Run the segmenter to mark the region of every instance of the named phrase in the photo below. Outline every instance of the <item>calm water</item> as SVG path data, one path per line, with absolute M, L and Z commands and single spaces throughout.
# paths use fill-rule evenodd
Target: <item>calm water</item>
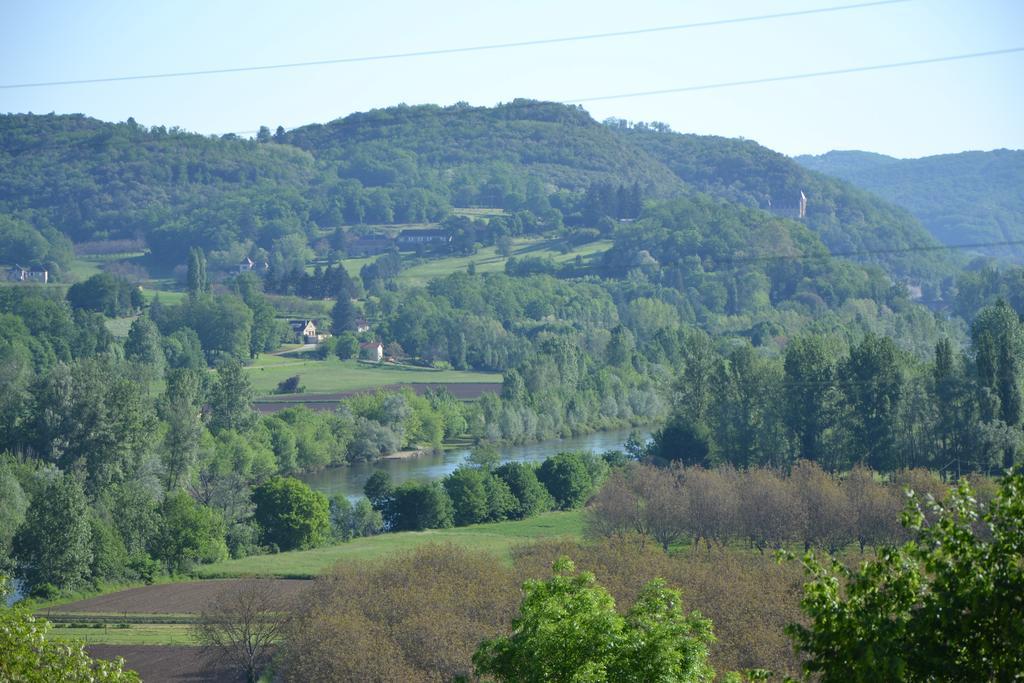
M 374 471 L 383 470 L 389 473 L 394 485 L 410 480 L 432 480 L 442 478 L 456 469 L 469 455 L 469 449 L 450 450 L 440 455 L 427 455 L 402 459 L 384 459 L 371 463 L 359 463 L 351 466 L 333 468 L 299 477 L 314 489 L 330 496 L 340 493 L 354 500 L 362 496 L 363 486 Z M 539 462 L 561 451 L 582 450 L 600 453 L 607 450 L 621 449 L 632 430 L 628 429 L 593 433 L 582 437 L 546 441 L 522 446 L 510 446 L 499 449 L 502 462 Z M 644 436 L 649 435 L 649 429 L 637 428 L 637 432 Z

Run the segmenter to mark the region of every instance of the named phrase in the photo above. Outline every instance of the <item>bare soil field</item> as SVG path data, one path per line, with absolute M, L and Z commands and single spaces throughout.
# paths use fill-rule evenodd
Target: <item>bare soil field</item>
M 253 402 L 253 407 L 261 413 L 272 413 L 301 404 L 312 410 L 331 411 L 336 410 L 339 400 L 363 393 L 373 393 L 379 390 L 390 391 L 398 391 L 404 388 L 410 388 L 419 396 L 429 391 L 444 388 L 459 400 L 475 400 L 485 393 L 493 393 L 500 394 L 503 384 L 490 382 L 480 383 L 443 383 L 414 383 L 386 385 L 379 387 L 332 393 L 316 394 L 298 394 L 276 397 L 262 397 Z
M 217 594 L 240 580 L 203 580 L 172 584 L 159 584 L 128 589 L 46 609 L 41 614 L 87 613 L 91 612 L 109 614 L 185 614 L 201 612 Z M 310 581 L 291 579 L 275 579 L 275 584 L 284 595 L 295 595 L 311 585 Z
M 92 658 L 112 659 L 118 656 L 124 658 L 127 668 L 137 671 L 145 683 L 196 683 L 210 681 L 229 683 L 244 681 L 245 677 L 234 674 L 230 671 L 213 665 L 204 655 L 203 648 L 184 646 L 148 645 L 91 645 L 86 648 Z

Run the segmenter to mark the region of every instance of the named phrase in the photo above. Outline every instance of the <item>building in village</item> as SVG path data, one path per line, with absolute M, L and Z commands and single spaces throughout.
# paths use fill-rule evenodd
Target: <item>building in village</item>
M 322 342 L 328 335 L 317 331 L 316 321 L 307 319 L 293 319 L 288 321 L 289 326 L 293 332 L 294 338 L 296 343 L 304 343 L 308 344 Z
M 33 282 L 45 284 L 48 283 L 49 275 L 48 270 L 40 268 L 26 268 L 16 265 L 8 270 L 7 277 L 7 281 L 18 282 Z

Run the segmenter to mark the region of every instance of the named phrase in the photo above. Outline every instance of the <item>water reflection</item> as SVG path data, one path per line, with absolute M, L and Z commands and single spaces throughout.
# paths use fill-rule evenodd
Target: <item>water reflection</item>
M 426 455 L 404 459 L 385 459 L 370 463 L 360 463 L 347 467 L 333 468 L 299 477 L 314 489 L 331 496 L 341 493 L 353 500 L 361 497 L 364 484 L 374 471 L 383 470 L 389 473 L 394 485 L 410 480 L 430 480 L 442 478 L 453 471 L 465 460 L 469 453 L 469 449 L 458 449 L 438 455 Z M 585 436 L 547 441 L 521 446 L 510 446 L 499 449 L 502 462 L 539 462 L 561 451 L 574 450 L 585 450 L 597 453 L 613 449 L 621 449 L 632 431 L 628 429 L 593 433 Z M 644 436 L 649 433 L 649 429 L 642 428 L 635 430 Z

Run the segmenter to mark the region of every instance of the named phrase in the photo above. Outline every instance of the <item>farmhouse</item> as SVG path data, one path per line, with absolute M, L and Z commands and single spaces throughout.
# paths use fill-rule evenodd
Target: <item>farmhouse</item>
M 241 273 L 252 271 L 257 269 L 257 263 L 247 256 L 238 264 L 238 272 Z M 269 263 L 265 261 L 259 264 L 258 269 L 263 272 L 269 270 Z
M 358 258 L 376 255 L 388 252 L 393 248 L 394 244 L 392 240 L 385 235 L 377 234 L 360 236 L 350 240 L 346 246 L 346 252 L 349 257 Z
M 14 266 L 7 272 L 7 280 L 14 282 L 38 282 L 44 284 L 48 282 L 48 271 L 45 269 L 30 269 L 19 266 Z
M 369 360 L 380 362 L 384 356 L 382 343 L 378 341 L 374 342 L 366 342 L 360 344 L 360 356 Z
M 435 244 L 443 244 L 450 243 L 452 239 L 451 235 L 447 231 L 440 229 L 405 229 L 397 236 L 397 242 L 400 248 L 404 247 L 413 248 L 420 245 Z
M 295 337 L 296 343 L 317 343 L 323 340 L 327 335 L 318 333 L 315 321 L 303 319 L 291 319 L 288 323 Z
M 356 332 L 362 334 L 360 333 L 368 332 L 370 328 L 369 324 L 367 320 L 363 318 L 357 318 L 355 322 Z

